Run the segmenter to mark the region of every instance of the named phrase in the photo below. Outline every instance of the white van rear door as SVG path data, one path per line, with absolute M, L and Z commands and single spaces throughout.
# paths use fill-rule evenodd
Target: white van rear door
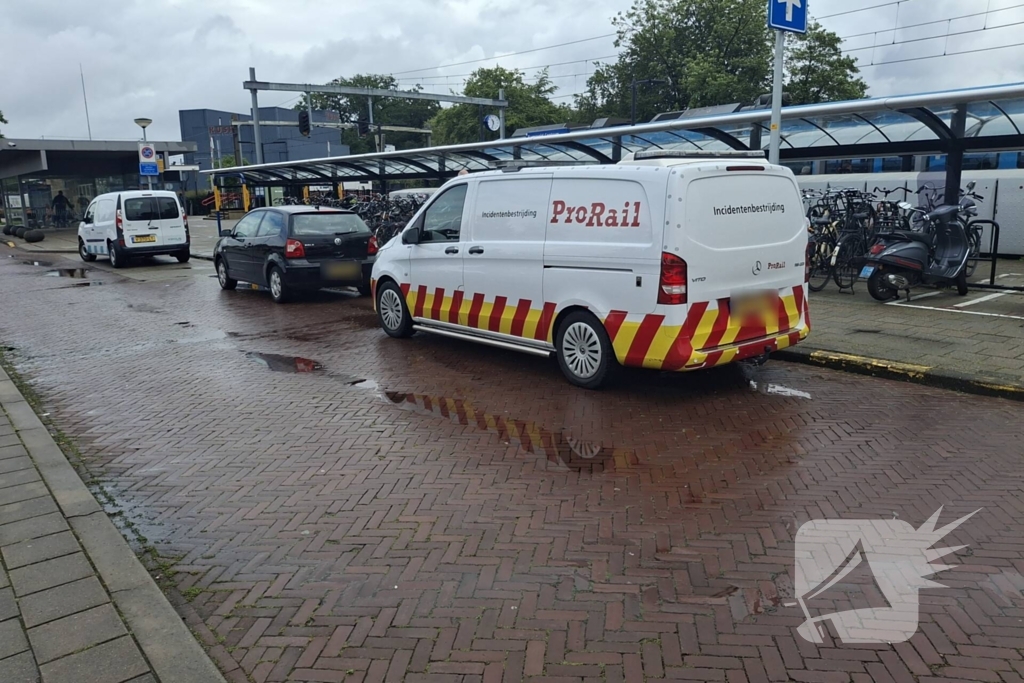
M 158 196 L 154 198 L 157 208 L 159 230 L 160 234 L 159 238 L 162 244 L 169 246 L 173 246 L 177 244 L 184 246 L 186 242 L 186 234 L 183 213 L 176 198 L 172 196 Z
M 673 171 L 673 185 L 682 191 L 669 193 L 678 196 L 668 200 L 669 226 L 665 234 L 670 252 L 682 257 L 687 263 L 689 303 L 720 300 L 757 291 L 792 289 L 803 284 L 807 241 L 807 233 L 801 198 L 793 177 L 785 168 L 773 167 L 717 165 L 703 170 Z
M 158 208 L 153 196 L 148 194 L 141 196 L 122 197 L 122 230 L 126 247 L 130 248 L 153 247 L 162 245 Z

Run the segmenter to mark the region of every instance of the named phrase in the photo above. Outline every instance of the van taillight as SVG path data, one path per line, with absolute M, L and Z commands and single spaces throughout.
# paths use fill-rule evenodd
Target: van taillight
M 123 222 L 122 213 L 121 209 L 117 209 L 115 216 L 115 226 L 116 230 L 120 231 L 123 226 Z
M 817 245 L 815 242 L 809 242 L 806 250 L 804 266 L 805 266 L 805 283 L 809 283 L 811 271 L 812 256 L 816 253 Z
M 372 236 L 369 238 L 367 250 L 368 255 L 372 256 L 377 254 L 379 249 L 377 240 L 376 236 Z
M 293 239 L 287 239 L 285 247 L 285 258 L 305 258 L 305 253 L 304 246 L 300 241 Z
M 658 296 L 658 305 L 678 305 L 687 303 L 687 264 L 683 259 L 673 254 L 663 253 L 662 257 Z

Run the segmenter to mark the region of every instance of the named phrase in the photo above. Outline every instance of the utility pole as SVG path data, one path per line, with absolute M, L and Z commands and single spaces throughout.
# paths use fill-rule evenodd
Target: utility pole
M 780 160 L 781 134 L 781 113 L 783 96 L 785 32 L 778 30 L 776 36 L 774 72 L 774 78 L 770 132 L 769 160 L 770 164 L 778 164 Z

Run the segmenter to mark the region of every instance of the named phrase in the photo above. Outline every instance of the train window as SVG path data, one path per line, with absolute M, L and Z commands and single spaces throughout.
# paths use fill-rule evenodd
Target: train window
M 973 154 L 965 155 L 963 165 L 963 170 L 989 170 L 998 168 L 998 154 Z

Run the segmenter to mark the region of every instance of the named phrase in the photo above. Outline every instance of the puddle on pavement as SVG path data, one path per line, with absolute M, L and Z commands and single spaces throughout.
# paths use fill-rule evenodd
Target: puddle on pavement
M 778 396 L 790 398 L 798 398 L 810 400 L 813 398 L 811 394 L 805 392 L 780 385 L 750 381 L 749 384 L 751 390 L 761 394 Z
M 276 372 L 291 373 L 308 373 L 323 370 L 323 365 L 316 361 L 300 357 L 260 353 L 246 352 L 247 357 L 264 365 L 269 369 Z
M 468 401 L 396 392 L 383 392 L 388 401 L 404 410 L 432 417 L 442 417 L 460 425 L 476 427 L 483 431 L 496 433 L 504 443 L 517 442 L 518 446 L 528 453 L 543 455 L 550 464 L 570 470 L 597 472 L 606 472 L 628 470 L 640 464 L 636 453 L 630 449 L 609 447 L 597 442 L 592 442 L 549 430 L 533 422 L 523 421 L 477 411 Z
M 45 261 L 22 261 L 23 265 L 28 265 L 40 267 L 51 267 L 53 264 L 53 262 Z
M 88 277 L 88 270 L 84 268 L 60 268 L 62 269 L 51 270 L 44 274 L 49 277 L 58 277 L 80 279 L 84 279 Z

